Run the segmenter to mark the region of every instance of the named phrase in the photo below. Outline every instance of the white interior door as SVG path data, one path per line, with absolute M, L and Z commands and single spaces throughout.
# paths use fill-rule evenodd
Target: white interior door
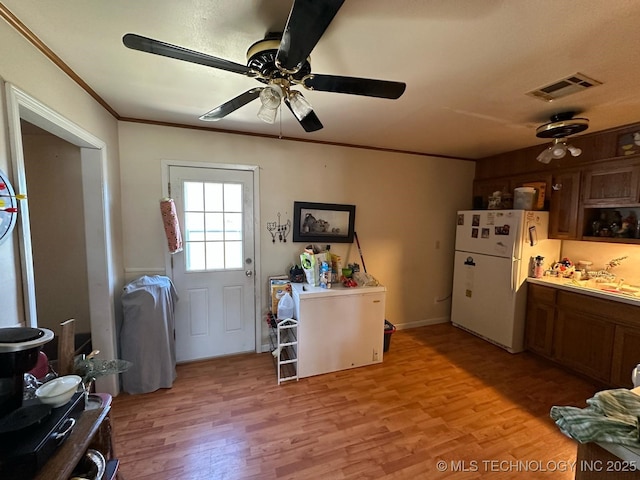
M 188 361 L 255 350 L 255 311 L 253 199 L 253 172 L 244 170 L 175 166 L 169 166 L 169 179 L 171 194 L 175 202 L 183 238 L 183 251 L 173 255 L 172 278 L 179 297 L 176 307 L 176 357 L 178 362 Z

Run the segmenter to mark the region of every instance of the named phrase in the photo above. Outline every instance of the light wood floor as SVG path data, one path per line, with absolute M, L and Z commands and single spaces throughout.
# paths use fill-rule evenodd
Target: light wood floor
M 571 462 L 576 458 L 576 443 L 564 436 L 548 416 L 552 405 L 572 405 L 580 407 L 600 388 L 528 353 L 513 355 L 447 324 L 398 331 L 392 335 L 390 348 L 382 364 L 313 377 L 278 386 L 270 353 L 237 356 L 178 366 L 178 378 L 173 388 L 142 395 L 121 395 L 114 399 L 112 412 L 117 452 L 125 480 L 258 479 L 475 479 L 485 476 L 493 480 L 518 478 L 556 480 L 572 479 Z M 445 462 L 446 471 L 438 471 L 438 461 Z

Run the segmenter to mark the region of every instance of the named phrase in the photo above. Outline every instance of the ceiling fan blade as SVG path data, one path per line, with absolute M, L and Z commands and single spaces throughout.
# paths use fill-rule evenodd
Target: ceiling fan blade
M 406 87 L 406 83 L 371 79 L 317 74 L 313 74 L 303 79 L 303 86 L 314 90 L 367 96 L 391 99 L 398 99 L 404 92 Z
M 283 34 L 276 58 L 277 65 L 289 71 L 295 72 L 300 68 L 324 33 L 345 0 L 294 0 Z
M 256 73 L 245 65 L 239 64 L 212 56 L 167 43 L 135 34 L 129 33 L 123 36 L 124 45 L 132 49 L 167 57 L 198 64 L 220 69 L 253 77 Z
M 260 93 L 263 89 L 263 87 L 256 87 L 222 104 L 198 118 L 201 120 L 206 121 L 216 121 L 221 119 L 236 110 L 259 97 Z
M 323 128 L 323 126 L 316 114 L 312 111 L 307 114 L 306 116 L 301 119 L 297 116 L 295 112 L 292 108 L 289 100 L 285 97 L 284 102 L 306 132 L 313 132 L 319 130 Z

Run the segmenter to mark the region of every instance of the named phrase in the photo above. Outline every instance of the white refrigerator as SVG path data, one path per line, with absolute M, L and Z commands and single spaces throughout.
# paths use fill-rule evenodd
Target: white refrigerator
M 482 210 L 478 211 L 458 211 L 457 218 L 454 272 L 451 315 L 452 324 L 470 332 L 513 353 L 521 352 L 523 348 L 526 307 L 526 279 L 533 271 L 532 257 L 543 256 L 546 269 L 559 260 L 561 241 L 548 239 L 548 212 L 516 210 Z

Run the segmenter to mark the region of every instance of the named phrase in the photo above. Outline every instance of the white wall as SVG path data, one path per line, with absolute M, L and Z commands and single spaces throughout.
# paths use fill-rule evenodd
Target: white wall
M 435 304 L 434 299 L 449 296 L 451 287 L 456 210 L 471 207 L 471 189 L 474 170 L 473 162 L 255 137 L 124 122 L 119 123 L 123 213 L 124 265 L 130 277 L 142 272 L 156 273 L 164 270 L 166 245 L 158 204 L 162 195 L 161 160 L 168 160 L 253 165 L 260 166 L 262 271 L 261 285 L 266 288 L 267 276 L 284 274 L 297 261 L 304 244 L 272 242 L 265 222 L 277 221 L 277 214 L 281 213 L 281 221 L 292 220 L 293 201 L 356 204 L 356 227 L 368 271 L 387 287 L 387 318 L 394 324 L 407 326 L 449 320 L 449 299 Z M 360 262 L 356 245 L 333 244 L 331 251 L 343 257 L 343 263 Z M 262 304 L 266 312 L 268 295 L 264 294 Z
M 79 148 L 49 133 L 37 129 L 35 134 L 23 134 L 23 146 L 25 167 L 29 191 L 29 212 L 36 287 L 35 291 L 39 326 L 60 333 L 60 323 L 71 318 L 75 319 L 75 333 L 86 333 L 91 331 L 85 236 L 81 157 Z
M 110 114 L 64 73 L 38 51 L 9 25 L 0 21 L 0 78 L 11 83 L 66 118 L 105 142 L 107 146 L 107 175 L 105 188 L 107 193 L 111 227 L 111 270 L 110 287 L 114 289 L 123 283 L 119 175 L 117 122 Z M 17 228 L 13 234 L 13 238 L 0 246 L 0 304 L 1 308 L 0 327 L 17 325 L 25 320 L 22 298 L 21 276 Z M 11 167 L 9 139 L 8 134 L 6 98 L 2 87 L 2 101 L 0 105 L 0 168 L 7 172 L 15 182 L 15 175 Z

